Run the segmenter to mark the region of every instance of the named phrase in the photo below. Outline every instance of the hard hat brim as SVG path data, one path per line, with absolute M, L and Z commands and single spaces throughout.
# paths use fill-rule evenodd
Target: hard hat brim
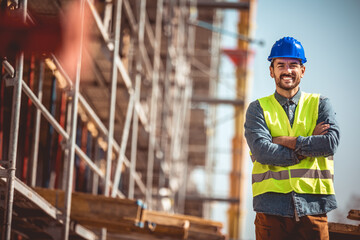
M 270 55 L 267 60 L 270 62 L 272 62 L 274 59 L 279 58 L 288 58 L 299 59 L 301 62 L 303 64 L 307 62 L 307 59 L 305 58 L 296 58 L 293 56 L 288 56 L 284 55 L 286 56 L 274 56 L 270 57 Z

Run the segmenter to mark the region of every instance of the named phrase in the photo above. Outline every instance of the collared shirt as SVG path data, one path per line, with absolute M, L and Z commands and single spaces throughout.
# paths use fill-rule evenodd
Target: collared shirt
M 310 157 L 315 156 L 330 156 L 334 155 L 340 139 L 340 130 L 337 122 L 335 118 L 335 113 L 327 97 L 320 96 L 318 119 L 317 123 L 324 122 L 330 124 L 327 134 L 306 137 L 300 136 L 297 139 L 295 151 L 280 145 L 272 143 L 272 137 L 265 121 L 263 111 L 258 100 L 252 102 L 249 106 L 246 114 L 245 131 L 245 136 L 250 149 L 254 157 L 259 163 L 264 164 L 278 166 L 290 166 L 299 162 L 297 156 L 301 155 Z M 269 192 L 254 197 L 253 202 L 254 211 L 270 214 L 290 217 L 294 217 L 295 211 L 299 217 L 306 215 L 314 215 L 326 213 L 336 208 L 337 206 L 335 195 L 300 194 L 293 192 L 286 194 Z M 292 126 L 295 112 L 301 95 L 299 91 L 292 99 L 288 99 L 275 92 L 275 97 L 285 111 Z

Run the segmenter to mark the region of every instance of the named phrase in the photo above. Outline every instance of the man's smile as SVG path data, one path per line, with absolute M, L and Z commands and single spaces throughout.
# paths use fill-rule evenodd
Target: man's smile
M 283 74 L 280 76 L 280 79 L 286 81 L 287 82 L 295 80 L 295 76 L 291 75 Z

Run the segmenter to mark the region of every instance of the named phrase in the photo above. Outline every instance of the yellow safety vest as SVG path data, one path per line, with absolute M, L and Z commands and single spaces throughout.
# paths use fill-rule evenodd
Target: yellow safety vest
M 302 160 L 297 164 L 292 166 L 286 167 L 275 166 L 262 164 L 254 160 L 252 175 L 252 188 L 254 197 L 267 192 L 286 193 L 294 191 L 298 193 L 313 194 L 334 194 L 333 180 L 334 170 L 334 165 L 332 157 L 309 157 Z M 273 95 L 259 99 L 260 104 L 263 110 L 266 123 L 271 133 L 272 137 L 285 136 L 311 136 L 316 124 L 318 117 L 319 94 L 310 94 L 302 92 L 295 114 L 293 125 L 291 128 L 289 120 L 283 108 Z

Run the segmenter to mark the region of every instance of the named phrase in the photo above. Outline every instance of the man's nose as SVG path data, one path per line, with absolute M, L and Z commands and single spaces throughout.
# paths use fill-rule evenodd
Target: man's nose
M 286 65 L 285 67 L 285 71 L 288 71 L 286 72 L 291 73 L 292 71 L 291 67 L 289 66 L 291 65 Z

